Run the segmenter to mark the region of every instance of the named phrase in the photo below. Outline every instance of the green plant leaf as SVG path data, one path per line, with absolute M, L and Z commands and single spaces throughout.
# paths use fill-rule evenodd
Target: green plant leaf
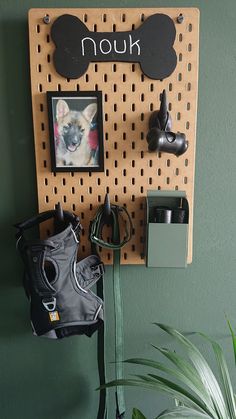
M 208 415 L 194 410 L 187 407 L 177 407 L 177 408 L 170 410 L 166 410 L 156 417 L 156 419 L 171 419 L 177 418 L 181 419 L 185 418 L 198 419 L 211 419 L 211 416 Z
M 231 325 L 230 321 L 227 318 L 227 321 L 231 334 L 233 346 L 234 354 L 235 364 L 236 366 L 236 336 Z
M 196 369 L 200 377 L 202 382 L 205 386 L 209 393 L 216 410 L 219 419 L 225 419 L 229 418 L 229 412 L 219 385 L 211 369 L 203 356 L 197 348 L 186 338 L 182 334 L 176 330 L 168 326 L 158 323 L 154 323 L 159 327 L 175 338 L 184 346 L 188 353 L 189 357 Z
M 146 419 L 146 418 L 138 409 L 134 408 L 132 414 L 132 419 Z
M 179 396 L 181 394 L 181 397 L 187 397 L 188 401 L 183 403 L 186 405 L 187 403 L 189 406 L 189 400 L 191 400 L 191 404 L 194 408 L 206 413 L 209 414 L 209 412 L 206 405 L 200 400 L 186 390 L 182 387 L 175 383 L 160 376 L 159 376 L 152 374 L 148 374 L 148 377 L 150 377 L 159 383 L 163 384 L 168 387 L 168 388 L 178 392 Z M 182 401 L 181 400 L 180 396 L 177 397 L 178 401 Z M 140 379 L 145 378 L 142 376 L 138 376 Z M 213 411 L 213 417 L 217 417 Z
M 216 359 L 219 369 L 222 382 L 223 386 L 222 386 L 229 411 L 232 418 L 236 418 L 236 407 L 235 403 L 233 390 L 229 373 L 225 358 L 222 349 L 219 344 L 204 334 L 200 333 L 201 336 L 211 343 Z
M 186 406 L 201 412 L 206 413 L 205 407 L 202 402 L 197 399 L 191 393 L 172 382 L 168 380 L 164 380 L 161 376 L 159 380 L 150 378 L 151 377 L 140 375 L 136 375 L 140 380 L 134 379 L 129 379 L 115 380 L 108 383 L 100 387 L 100 389 L 107 387 L 122 386 L 134 386 L 152 390 L 165 392 L 174 398 L 176 398 Z M 211 416 L 214 417 L 218 416 Z
M 156 347 L 155 345 L 151 345 L 160 352 L 175 365 L 179 369 L 175 372 L 181 375 L 181 381 L 193 391 L 194 391 L 197 396 L 205 403 L 207 407 L 208 413 L 217 418 L 215 410 L 214 405 L 209 394 L 209 393 L 202 382 L 200 377 L 196 369 L 188 362 L 183 358 L 177 354 L 165 348 Z

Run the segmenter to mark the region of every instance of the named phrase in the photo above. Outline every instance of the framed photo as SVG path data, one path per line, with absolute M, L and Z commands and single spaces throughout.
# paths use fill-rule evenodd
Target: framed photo
M 47 93 L 49 124 L 51 159 L 52 172 L 92 171 L 96 171 L 100 172 L 104 171 L 103 125 L 102 102 L 102 95 L 101 91 L 64 91 L 52 91 Z

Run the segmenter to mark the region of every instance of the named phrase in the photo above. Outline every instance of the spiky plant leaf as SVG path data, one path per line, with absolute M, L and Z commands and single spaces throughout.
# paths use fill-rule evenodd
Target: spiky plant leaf
M 165 348 L 156 347 L 155 345 L 151 345 L 160 352 L 172 362 L 177 368 L 176 375 L 180 373 L 182 378 L 181 381 L 195 393 L 202 401 L 207 407 L 207 412 L 213 416 L 213 417 L 217 418 L 214 405 L 211 398 L 209 393 L 204 384 L 202 383 L 201 378 L 195 368 L 181 356 Z
M 205 413 L 209 413 L 205 411 L 205 405 L 185 389 L 168 380 L 163 379 L 163 377 L 158 377 L 161 379 L 153 379 L 147 376 L 137 375 L 138 379 L 129 379 L 115 380 L 110 382 L 105 385 L 100 387 L 101 390 L 106 387 L 123 386 L 134 386 L 152 390 L 164 392 L 164 393 L 168 394 L 174 398 L 176 398 L 186 406 L 196 410 Z M 214 417 L 218 416 L 211 416 Z
M 186 407 L 180 406 L 182 407 L 176 407 L 175 409 L 171 410 L 166 410 L 156 417 L 155 419 L 172 419 L 176 418 L 181 419 L 185 418 L 192 419 L 211 419 L 211 416 L 208 415 L 200 412 L 196 412 L 196 411 L 187 407 Z
M 211 369 L 205 359 L 197 348 L 185 337 L 179 332 L 175 329 L 163 324 L 154 323 L 159 327 L 175 338 L 184 346 L 188 353 L 189 357 L 196 369 L 202 381 L 209 393 L 215 408 L 217 414 L 219 419 L 228 419 L 230 414 L 228 407 L 225 401 L 219 385 Z
M 231 325 L 230 321 L 227 318 L 227 321 L 231 334 L 233 346 L 234 354 L 235 364 L 236 366 L 236 336 Z
M 142 413 L 141 411 L 135 408 L 134 407 L 132 414 L 132 419 L 146 419 L 146 418 Z
M 216 359 L 218 366 L 222 383 L 222 388 L 224 392 L 226 402 L 230 413 L 230 417 L 235 418 L 236 418 L 236 407 L 235 403 L 233 390 L 229 373 L 225 358 L 222 349 L 218 343 L 211 339 L 209 337 L 202 333 L 199 334 L 205 339 L 211 343 Z

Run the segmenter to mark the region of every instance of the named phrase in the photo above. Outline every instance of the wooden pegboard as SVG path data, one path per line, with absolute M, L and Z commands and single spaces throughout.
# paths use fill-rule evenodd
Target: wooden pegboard
M 111 202 L 126 206 L 131 215 L 134 228 L 133 238 L 122 251 L 122 264 L 143 264 L 145 216 L 145 199 L 148 189 L 186 190 L 190 211 L 189 228 L 188 263 L 192 262 L 192 236 L 195 154 L 198 81 L 199 19 L 199 9 L 189 8 L 93 9 L 70 9 L 30 9 L 29 16 L 30 58 L 33 113 L 39 212 L 51 209 L 60 201 L 64 209 L 77 213 L 81 218 L 84 229 L 81 239 L 80 258 L 85 257 L 91 250 L 87 239 L 89 223 L 99 205 L 103 203 L 106 192 L 110 194 Z M 53 64 L 54 45 L 50 38 L 51 25 L 57 17 L 66 13 L 77 16 L 85 23 L 90 31 L 108 32 L 113 31 L 125 31 L 137 28 L 147 17 L 155 13 L 165 13 L 174 20 L 176 28 L 176 38 L 174 46 L 178 58 L 177 67 L 170 77 L 162 81 L 153 80 L 143 75 L 138 64 L 114 62 L 90 64 L 87 73 L 77 80 L 66 79 L 56 73 Z M 46 91 L 64 91 L 89 90 L 101 90 L 103 94 L 105 169 L 104 173 L 57 173 L 51 173 L 48 118 Z M 146 138 L 150 113 L 159 108 L 159 98 L 162 90 L 166 88 L 169 107 L 173 122 L 173 131 L 184 132 L 189 142 L 188 150 L 184 155 L 177 157 L 171 154 L 148 153 Z M 104 263 L 108 264 L 112 263 L 112 253 L 103 249 L 102 254 Z M 184 17 L 183 23 L 177 23 L 177 17 L 181 12 Z M 46 14 L 50 17 L 50 24 L 45 24 L 43 19 Z

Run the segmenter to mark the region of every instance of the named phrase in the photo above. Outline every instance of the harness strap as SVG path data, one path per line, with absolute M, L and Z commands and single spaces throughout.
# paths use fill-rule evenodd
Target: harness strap
M 120 249 L 130 240 L 132 233 L 132 221 L 126 208 L 111 204 L 109 216 L 106 212 L 105 204 L 98 209 L 98 210 L 94 220 L 91 224 L 90 237 L 91 242 L 102 247 L 114 250 L 113 257 L 113 287 L 114 299 L 115 321 L 115 363 L 116 379 L 123 379 L 123 321 L 122 298 L 120 278 Z M 123 419 L 125 414 L 125 409 L 124 390 L 122 386 L 116 387 L 116 419 Z M 105 242 L 102 238 L 102 229 L 105 224 L 112 225 L 112 243 Z M 128 225 L 125 222 L 125 236 L 122 242 L 120 240 L 120 230 L 119 219 L 123 219 L 122 214 L 127 215 Z
M 17 236 L 15 237 L 19 239 L 25 230 L 29 229 L 40 224 L 45 221 L 50 220 L 48 219 L 53 218 L 55 219 L 57 214 L 57 210 L 50 210 L 41 213 L 22 222 L 14 225 L 18 230 Z M 66 224 L 67 222 L 67 226 L 70 221 L 74 229 L 74 232 L 79 227 L 81 230 L 81 226 L 79 218 L 74 214 L 71 213 L 67 211 L 63 211 L 63 214 Z

